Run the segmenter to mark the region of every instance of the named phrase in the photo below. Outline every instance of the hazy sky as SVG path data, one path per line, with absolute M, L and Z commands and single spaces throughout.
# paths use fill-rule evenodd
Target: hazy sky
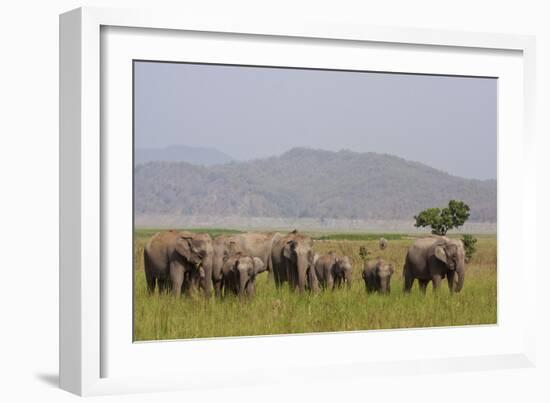
M 496 178 L 497 100 L 497 79 L 350 72 L 165 63 L 137 62 L 135 66 L 135 147 L 162 147 L 173 144 L 216 148 L 236 159 L 243 160 L 276 155 L 296 146 L 333 150 L 349 149 L 353 151 L 386 153 L 421 162 L 455 175 L 478 179 Z

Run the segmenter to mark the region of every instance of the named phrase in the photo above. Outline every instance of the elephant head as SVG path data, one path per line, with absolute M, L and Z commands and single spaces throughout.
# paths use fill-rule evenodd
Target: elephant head
M 295 288 L 298 287 L 300 291 L 305 291 L 307 284 L 307 277 L 308 269 L 313 266 L 314 257 L 314 253 L 312 249 L 312 243 L 310 238 L 293 233 L 293 237 L 287 241 L 283 249 L 283 255 L 287 262 L 287 269 L 291 286 Z
M 200 277 L 200 287 L 202 287 L 206 296 L 210 295 L 212 283 L 213 244 L 211 237 L 205 233 L 200 233 L 180 232 L 176 240 L 175 247 L 175 252 L 189 263 L 197 268 L 202 268 L 205 275 Z
M 204 234 L 197 234 L 182 232 L 179 236 L 176 241 L 175 249 L 177 253 L 190 263 L 196 266 L 199 266 L 207 256 L 212 248 L 210 235 Z
M 351 286 L 352 276 L 352 265 L 350 260 L 348 256 L 336 256 L 334 267 L 335 271 L 335 277 L 339 277 L 346 283 L 348 288 L 352 287 Z
M 465 255 L 462 241 L 447 238 L 443 238 L 437 242 L 432 247 L 432 251 L 430 251 L 436 259 L 445 265 L 450 272 L 449 275 L 454 279 L 453 283 L 452 290 L 458 292 L 462 289 L 464 282 L 465 267 L 464 260 Z
M 375 276 L 377 284 L 377 288 L 379 292 L 385 294 L 391 292 L 391 277 L 394 272 L 394 268 L 391 263 L 387 263 L 380 259 L 377 262 L 375 269 Z

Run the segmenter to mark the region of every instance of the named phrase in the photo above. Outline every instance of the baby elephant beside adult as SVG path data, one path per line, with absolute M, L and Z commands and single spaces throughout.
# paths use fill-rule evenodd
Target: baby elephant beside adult
M 379 258 L 378 259 L 365 262 L 362 275 L 363 280 L 364 280 L 367 292 L 378 292 L 384 294 L 391 292 L 391 277 L 394 273 L 394 269 L 392 264 L 385 262 L 383 259 Z
M 462 241 L 440 236 L 435 236 L 431 237 L 418 239 L 409 247 L 405 262 L 403 274 L 404 280 L 404 291 L 409 293 L 416 278 L 419 282 L 419 287 L 422 292 L 426 292 L 427 284 L 432 281 L 434 290 L 439 288 L 442 280 L 447 277 L 449 288 L 451 292 L 459 292 L 463 287 L 465 274 L 464 249 Z
M 208 234 L 194 233 L 186 231 L 175 231 L 171 230 L 157 233 L 151 237 L 144 249 L 144 267 L 148 292 L 153 293 L 156 287 L 162 292 L 171 288 L 174 295 L 179 296 L 182 291 L 190 291 L 200 285 L 206 295 L 210 295 L 212 284 L 212 258 L 213 254 L 212 241 Z
M 264 270 L 271 271 L 271 255 L 273 239 L 280 234 L 266 233 L 258 233 L 251 232 L 247 233 L 230 235 L 220 235 L 213 240 L 213 247 L 214 253 L 212 263 L 212 279 L 216 296 L 221 296 L 222 276 L 223 276 L 222 269 L 224 264 L 224 260 L 228 255 L 232 255 L 239 252 L 245 255 L 259 258 L 264 264 Z
M 225 257 L 222 270 L 223 274 L 222 279 L 222 290 L 225 297 L 229 292 L 235 295 L 241 296 L 245 294 L 251 298 L 255 292 L 255 279 L 257 275 L 265 270 L 265 266 L 261 259 L 257 257 L 253 257 L 239 252 L 230 256 Z
M 315 274 L 319 283 L 322 288 L 334 289 L 340 287 L 342 283 L 346 283 L 347 287 L 351 289 L 352 275 L 352 265 L 349 257 L 339 255 L 334 252 L 329 252 L 328 254 L 320 256 L 315 262 L 314 266 L 315 268 Z

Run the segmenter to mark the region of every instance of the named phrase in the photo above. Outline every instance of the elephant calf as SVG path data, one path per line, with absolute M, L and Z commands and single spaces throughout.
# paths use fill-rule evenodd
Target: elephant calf
M 352 276 L 352 267 L 351 260 L 346 256 L 341 256 L 333 252 L 329 252 L 328 254 L 320 256 L 316 261 L 314 266 L 315 268 L 315 272 L 319 285 L 323 288 L 333 289 L 339 287 L 344 283 L 346 283 L 348 288 L 351 288 Z
M 364 280 L 367 292 L 377 292 L 385 294 L 389 293 L 391 290 L 391 277 L 394 272 L 394 268 L 392 264 L 390 264 L 379 258 L 378 260 L 367 261 L 364 265 L 362 276 L 363 280 Z
M 226 255 L 224 261 L 222 269 L 222 276 L 221 287 L 224 294 L 231 293 L 235 295 L 241 296 L 245 294 L 249 297 L 253 297 L 255 290 L 255 279 L 257 274 L 265 271 L 265 266 L 263 262 L 260 258 L 247 255 L 241 253 L 237 253 L 230 256 Z

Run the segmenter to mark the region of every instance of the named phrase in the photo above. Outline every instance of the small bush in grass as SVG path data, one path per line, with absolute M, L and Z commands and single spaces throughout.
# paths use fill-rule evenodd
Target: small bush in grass
M 464 234 L 462 240 L 464 245 L 465 253 L 465 259 L 468 263 L 476 251 L 477 250 L 476 248 L 477 238 L 470 234 Z

